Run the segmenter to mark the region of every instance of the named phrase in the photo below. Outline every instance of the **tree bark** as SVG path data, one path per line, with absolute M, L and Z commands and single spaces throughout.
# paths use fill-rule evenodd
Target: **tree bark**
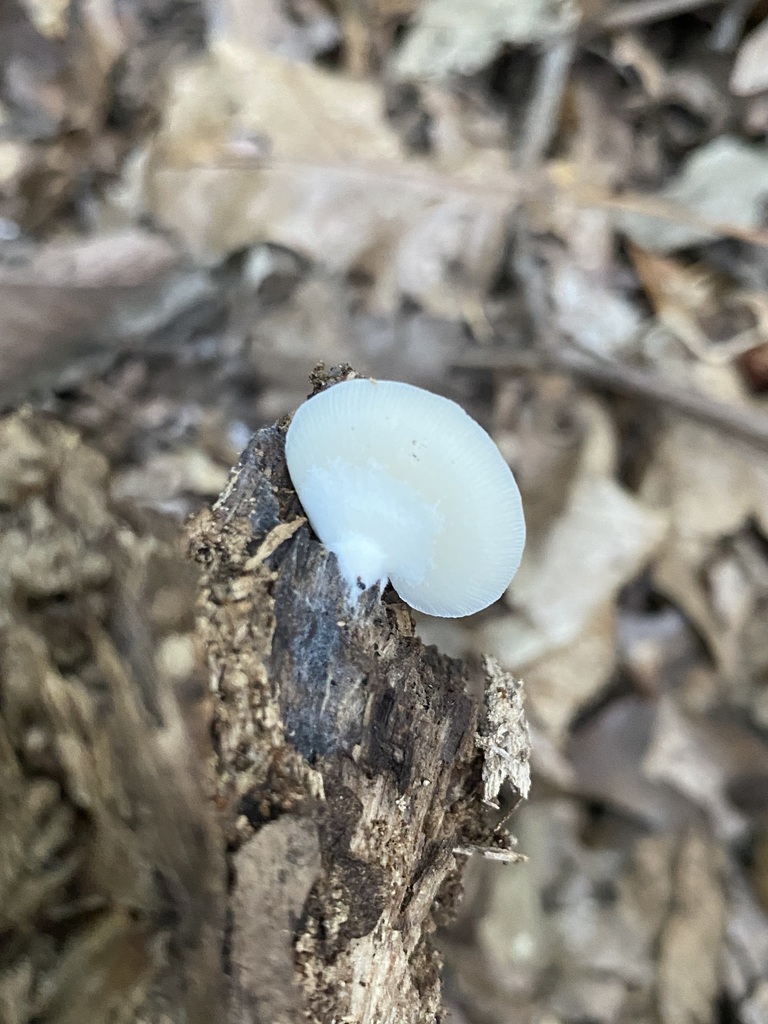
M 312 535 L 290 481 L 284 459 L 284 427 L 277 425 L 254 435 L 215 508 L 202 512 L 187 530 L 203 579 L 198 622 L 209 659 L 214 725 L 217 797 L 230 850 L 231 883 L 226 972 L 230 979 L 229 1020 L 234 1024 L 343 1024 L 423 1024 L 440 1021 L 440 960 L 429 936 L 449 916 L 460 891 L 460 869 L 473 848 L 514 860 L 509 836 L 500 828 L 497 793 L 508 780 L 517 800 L 528 788 L 528 744 L 520 684 L 489 663 L 483 667 L 481 695 L 474 698 L 468 666 L 420 643 L 409 611 L 390 590 L 381 601 L 375 587 L 350 607 L 333 555 Z

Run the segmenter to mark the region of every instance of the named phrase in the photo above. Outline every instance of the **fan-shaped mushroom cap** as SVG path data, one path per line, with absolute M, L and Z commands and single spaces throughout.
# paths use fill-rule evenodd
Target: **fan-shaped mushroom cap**
M 315 533 L 338 558 L 340 570 L 354 594 L 388 578 L 402 599 L 417 610 L 436 616 L 460 617 L 483 609 L 502 595 L 518 568 L 525 540 L 525 526 L 520 494 L 512 473 L 489 435 L 454 402 L 405 383 L 356 379 L 335 385 L 306 401 L 296 412 L 286 436 L 286 457 L 291 478 Z

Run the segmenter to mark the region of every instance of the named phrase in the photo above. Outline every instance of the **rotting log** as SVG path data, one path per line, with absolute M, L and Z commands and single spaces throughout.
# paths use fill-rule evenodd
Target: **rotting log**
M 351 609 L 334 558 L 311 533 L 289 479 L 284 457 L 284 424 L 262 430 L 252 438 L 215 508 L 201 512 L 186 528 L 202 578 L 197 621 L 208 656 L 213 706 L 216 796 L 230 857 L 230 924 L 225 950 L 230 1024 L 424 1024 L 441 1021 L 440 960 L 430 936 L 458 899 L 462 866 L 473 849 L 513 860 L 512 841 L 501 825 L 497 796 L 509 784 L 513 804 L 528 788 L 528 743 L 520 683 L 486 662 L 477 698 L 467 666 L 423 645 L 415 635 L 411 614 L 390 590 L 381 601 L 374 587 Z M 316 378 L 316 389 L 335 382 Z

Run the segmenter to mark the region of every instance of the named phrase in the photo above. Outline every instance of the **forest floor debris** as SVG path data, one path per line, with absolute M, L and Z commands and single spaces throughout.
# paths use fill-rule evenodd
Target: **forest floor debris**
M 422 636 L 473 660 L 487 653 L 526 678 L 534 742 L 532 799 L 514 820 L 526 864 L 470 863 L 460 918 L 443 934 L 447 998 L 457 1019 L 472 1024 L 654 1020 L 666 1024 L 765 1024 L 768 1019 L 768 294 L 768 23 L 765 4 L 671 0 L 510 5 L 452 0 L 224 0 L 129 0 L 123 4 L 11 0 L 0 8 L 0 404 L 6 413 L 27 401 L 82 435 L 112 492 L 98 500 L 169 517 L 172 530 L 215 496 L 251 431 L 288 413 L 307 394 L 307 375 L 319 360 L 430 387 L 458 399 L 490 429 L 519 478 L 532 538 L 521 573 L 501 603 L 469 622 L 418 621 Z M 50 471 L 39 441 L 13 417 L 2 421 L 0 506 L 34 501 Z M 0 955 L 0 1014 L 26 1024 L 43 1006 L 25 987 L 26 969 L 8 946 Z M 86 596 L 98 589 L 101 561 L 69 552 L 57 571 L 79 571 Z M 56 793 L 38 788 L 33 797 L 45 814 L 67 814 Z M 25 560 L 8 525 L 0 544 L 23 577 Z M 39 576 L 46 557 L 46 496 L 38 505 Z M 58 657 L 55 635 L 39 661 Z M 61 872 L 81 870 L 61 853 Z

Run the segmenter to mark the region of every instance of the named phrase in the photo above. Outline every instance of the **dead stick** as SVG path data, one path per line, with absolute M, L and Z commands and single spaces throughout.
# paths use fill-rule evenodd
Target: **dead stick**
M 577 33 L 573 31 L 550 42 L 541 57 L 537 70 L 534 96 L 526 116 L 519 159 L 521 168 L 528 171 L 539 165 L 556 132 L 568 76 L 576 49 Z
M 725 0 L 631 0 L 633 1 L 610 5 L 595 22 L 595 28 L 611 31 L 624 29 L 650 22 L 662 20 L 695 10 L 702 7 L 722 4 Z
M 485 370 L 503 374 L 516 374 L 533 371 L 567 373 L 599 388 L 666 406 L 672 410 L 720 430 L 761 449 L 768 449 L 768 414 L 745 408 L 739 408 L 713 399 L 702 393 L 664 379 L 656 373 L 597 360 L 561 345 L 553 346 L 546 351 L 474 350 L 455 360 L 452 367 L 464 370 Z
M 499 816 L 488 809 L 505 777 L 523 791 L 527 780 L 527 738 L 518 683 L 491 665 L 485 667 L 485 702 L 467 695 L 467 668 L 415 639 L 409 611 L 395 599 L 383 604 L 374 587 L 352 609 L 333 556 L 311 535 L 286 472 L 283 431 L 272 427 L 254 435 L 216 508 L 200 514 L 187 529 L 192 551 L 204 574 L 199 623 L 210 666 L 219 808 L 231 851 L 230 933 L 225 971 L 231 980 L 229 1024 L 350 1021 L 356 1024 L 426 1024 L 440 1020 L 439 957 L 428 936 L 454 902 L 466 853 L 479 846 L 513 860 L 507 837 L 495 831 Z

